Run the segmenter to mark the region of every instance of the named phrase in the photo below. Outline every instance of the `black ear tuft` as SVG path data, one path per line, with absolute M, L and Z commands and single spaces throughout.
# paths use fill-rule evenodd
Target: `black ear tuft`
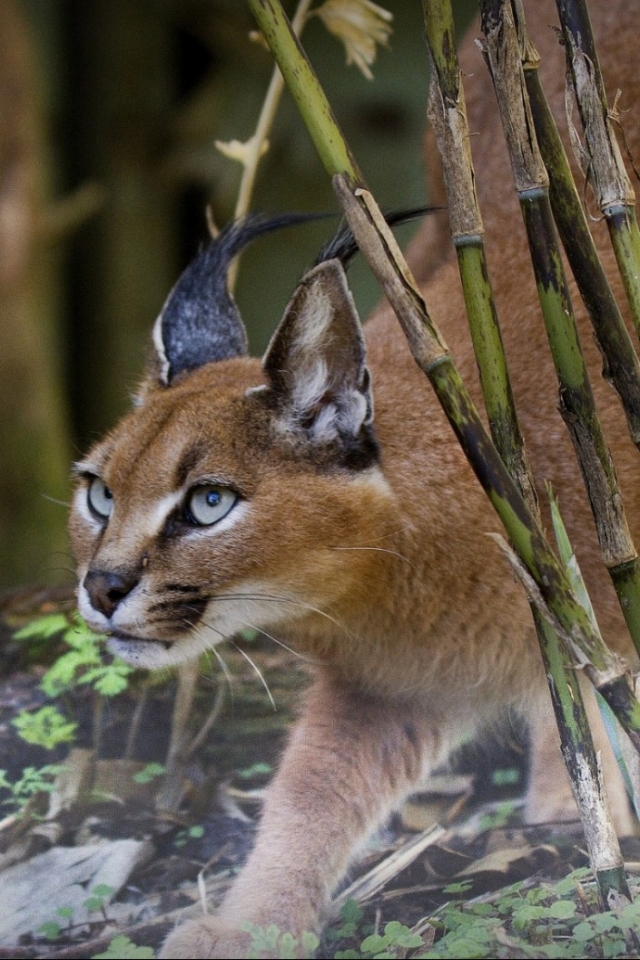
M 358 247 L 352 232 L 348 227 L 343 227 L 336 233 L 332 239 L 323 246 L 315 261 L 315 265 L 335 258 L 339 260 L 346 269 L 358 251 Z M 391 227 L 405 223 L 441 209 L 440 207 L 423 206 L 389 213 L 384 215 L 387 223 Z
M 313 214 L 291 214 L 270 218 L 254 215 L 226 226 L 215 239 L 207 244 L 183 273 L 169 295 L 154 327 L 153 340 L 158 362 L 158 377 L 163 386 L 169 386 L 179 374 L 191 371 L 208 363 L 244 355 L 247 351 L 246 332 L 236 305 L 228 289 L 227 276 L 229 265 L 237 253 L 250 242 L 261 235 L 283 227 L 313 219 Z

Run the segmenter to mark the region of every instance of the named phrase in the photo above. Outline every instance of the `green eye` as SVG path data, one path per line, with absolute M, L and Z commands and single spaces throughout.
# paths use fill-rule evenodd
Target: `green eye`
M 188 522 L 203 526 L 209 526 L 215 524 L 226 516 L 234 506 L 237 500 L 237 495 L 229 488 L 212 484 L 199 486 L 191 491 L 186 501 L 185 516 Z
M 111 491 L 99 477 L 95 477 L 91 479 L 88 489 L 87 496 L 88 505 L 93 514 L 102 520 L 108 519 L 113 510 L 113 495 Z

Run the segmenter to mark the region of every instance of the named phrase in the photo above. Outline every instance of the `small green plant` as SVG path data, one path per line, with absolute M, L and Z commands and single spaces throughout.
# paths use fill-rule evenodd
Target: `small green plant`
M 397 921 L 390 921 L 385 926 L 382 934 L 374 933 L 366 937 L 362 942 L 359 950 L 353 950 L 339 951 L 335 953 L 335 960 L 396 960 L 400 951 L 402 956 L 407 949 L 415 949 L 423 946 L 423 940 L 418 934 L 414 934 L 408 927 Z
M 364 914 L 362 909 L 355 900 L 349 899 L 342 907 L 340 911 L 340 922 L 338 926 L 328 929 L 325 933 L 327 940 L 332 941 L 355 939 L 360 930 Z
M 106 913 L 106 904 L 108 900 L 115 892 L 113 888 L 105 884 L 99 884 L 92 890 L 91 895 L 88 899 L 83 902 L 88 912 L 95 912 L 99 911 L 103 914 L 104 920 L 108 919 Z
M 108 921 L 106 909 L 108 899 L 115 893 L 114 888 L 106 884 L 99 884 L 91 890 L 91 895 L 82 903 L 88 912 L 101 912 L 104 921 Z M 44 923 L 37 930 L 49 940 L 57 940 L 64 930 L 56 919 Z M 66 906 L 57 909 L 56 916 L 63 920 L 68 920 L 66 930 L 68 931 L 74 927 L 73 918 L 73 908 Z
M 638 944 L 635 933 L 640 922 L 640 901 L 635 901 L 616 911 L 599 912 L 595 890 L 591 884 L 591 900 L 586 885 L 581 887 L 581 898 L 576 897 L 577 886 L 591 874 L 586 868 L 574 872 L 554 885 L 544 884 L 526 891 L 521 881 L 502 890 L 493 903 L 448 903 L 430 922 L 443 935 L 428 951 L 414 955 L 421 960 L 443 960 L 447 958 L 509 958 L 513 956 L 586 960 L 592 957 L 612 958 L 638 956 Z M 585 914 L 585 903 L 592 912 Z
M 63 929 L 60 923 L 56 920 L 52 920 L 44 923 L 38 928 L 38 932 L 43 934 L 47 940 L 54 941 L 60 937 Z M 56 910 L 56 914 L 61 920 L 67 920 L 67 929 L 71 926 L 73 915 L 73 910 L 69 907 L 61 907 Z
M 527 890 L 522 880 L 498 892 L 490 902 L 464 901 L 460 899 L 472 886 L 471 880 L 454 883 L 442 890 L 447 895 L 456 897 L 427 919 L 434 942 L 422 938 L 401 923 L 393 921 L 385 925 L 382 933 L 373 933 L 363 922 L 363 911 L 352 900 L 342 909 L 339 922 L 325 934 L 326 943 L 349 940 L 348 948 L 322 955 L 337 960 L 391 960 L 408 956 L 416 960 L 507 960 L 513 957 L 538 959 L 581 960 L 640 957 L 640 899 L 612 911 L 600 912 L 596 885 L 588 868 L 582 868 L 554 884 L 543 883 Z
M 22 812 L 33 796 L 39 793 L 49 793 L 54 789 L 53 781 L 63 768 L 60 764 L 48 764 L 39 768 L 27 767 L 23 769 L 21 777 L 13 782 L 8 779 L 6 770 L 0 768 L 0 788 L 8 790 L 12 795 L 1 802 L 6 805 L 13 805 L 15 812 Z
M 507 825 L 516 808 L 516 802 L 508 800 L 498 804 L 495 807 L 491 812 L 483 815 L 479 821 L 479 826 L 480 830 L 501 829 Z
M 252 935 L 252 943 L 248 956 L 248 960 L 271 960 L 293 960 L 301 956 L 300 951 L 301 946 L 305 958 L 312 958 L 319 944 L 319 938 L 313 933 L 306 931 L 298 938 L 290 933 L 282 932 L 277 926 L 273 924 L 265 928 L 247 922 L 242 928 Z
M 151 782 L 155 779 L 163 775 L 166 771 L 166 767 L 162 764 L 155 762 L 150 762 L 141 770 L 134 774 L 132 779 L 139 784 L 147 784 Z
M 193 825 L 187 829 L 179 831 L 174 842 L 174 845 L 179 848 L 185 846 L 190 840 L 201 838 L 205 832 L 204 828 L 200 825 Z
M 11 722 L 18 732 L 22 739 L 31 744 L 40 746 L 48 750 L 53 749 L 60 744 L 72 742 L 75 738 L 77 723 L 67 720 L 55 706 L 49 705 L 34 711 L 21 711 Z
M 33 644 L 36 654 L 41 653 L 43 643 L 48 643 L 57 635 L 67 646 L 41 678 L 40 688 L 49 698 L 55 698 L 82 684 L 91 685 L 99 696 L 113 696 L 126 688 L 132 668 L 118 660 L 104 661 L 101 655 L 101 638 L 90 630 L 75 612 L 70 616 L 63 614 L 49 614 L 34 620 L 15 634 L 16 638 Z M 78 724 L 64 716 L 57 706 L 50 704 L 33 711 L 22 710 L 11 722 L 22 739 L 31 744 L 50 750 L 75 741 Z M 39 790 L 41 782 L 46 790 L 53 768 L 49 765 L 38 769 L 30 767 L 25 770 L 21 779 L 14 784 L 0 781 L 0 785 L 12 791 L 13 800 L 23 805 L 24 798 Z M 95 708 L 96 723 L 99 729 L 100 701 Z
M 103 953 L 92 956 L 91 960 L 154 960 L 155 954 L 152 948 L 144 946 L 138 946 L 131 941 L 127 936 L 119 935 L 112 939 L 107 950 Z
M 50 697 L 58 696 L 80 684 L 90 684 L 102 696 L 113 696 L 126 689 L 133 668 L 116 658 L 106 662 L 101 655 L 102 638 L 91 631 L 78 614 L 74 613 L 69 617 L 63 614 L 48 614 L 33 621 L 15 634 L 16 639 L 38 642 L 59 635 L 69 649 L 58 657 L 43 677 L 40 685 L 42 690 Z

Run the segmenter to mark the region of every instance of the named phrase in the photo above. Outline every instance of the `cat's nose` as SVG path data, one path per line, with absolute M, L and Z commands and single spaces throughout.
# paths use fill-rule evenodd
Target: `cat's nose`
M 132 591 L 139 581 L 139 574 L 126 571 L 110 571 L 90 569 L 84 578 L 84 585 L 93 608 L 108 618 L 112 616 L 120 603 Z

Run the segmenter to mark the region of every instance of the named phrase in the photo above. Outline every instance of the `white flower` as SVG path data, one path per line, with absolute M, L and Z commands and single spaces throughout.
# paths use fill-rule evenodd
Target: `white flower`
M 374 79 L 370 67 L 375 61 L 378 44 L 386 46 L 392 30 L 391 23 L 393 16 L 389 11 L 368 0 L 325 0 L 322 6 L 312 12 L 320 17 L 327 29 L 342 42 L 345 48 L 347 64 L 355 63 L 367 79 Z
M 240 163 L 245 167 L 250 161 L 253 155 L 254 143 L 254 136 L 244 143 L 235 139 L 227 142 L 216 140 L 215 147 L 225 156 Z M 260 156 L 266 153 L 269 148 L 269 143 L 266 139 L 262 144 L 260 150 Z

